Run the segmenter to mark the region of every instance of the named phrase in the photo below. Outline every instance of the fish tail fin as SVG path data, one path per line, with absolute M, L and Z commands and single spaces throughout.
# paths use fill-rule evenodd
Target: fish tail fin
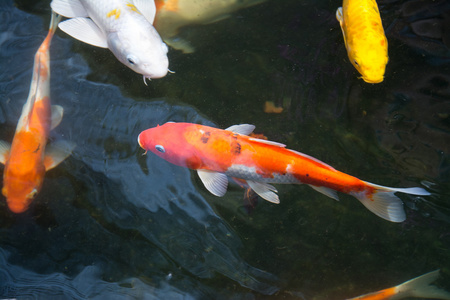
M 400 293 L 406 297 L 430 298 L 431 299 L 450 299 L 450 293 L 431 284 L 433 282 L 439 277 L 439 270 L 435 270 L 405 282 L 397 286 L 397 291 L 399 295 Z
M 394 188 L 377 185 L 368 182 L 364 182 L 368 188 L 364 191 L 351 193 L 350 194 L 356 197 L 365 207 L 378 216 L 392 222 L 403 222 L 406 218 L 406 216 L 403 207 L 403 203 L 394 193 L 399 192 L 414 195 L 422 195 L 420 196 L 431 195 L 425 189 L 417 187 L 409 188 Z
M 58 25 L 62 17 L 62 16 L 57 14 L 56 12 L 52 11 L 52 13 L 49 28 L 49 32 L 52 34 L 54 34 L 56 31 L 58 27 Z

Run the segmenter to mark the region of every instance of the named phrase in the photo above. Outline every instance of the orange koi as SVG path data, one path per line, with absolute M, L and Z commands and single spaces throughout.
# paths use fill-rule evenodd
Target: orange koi
M 48 34 L 36 53 L 34 59 L 33 74 L 27 101 L 23 107 L 13 140 L 12 145 L 0 140 L 0 162 L 5 164 L 2 193 L 6 198 L 9 209 L 15 213 L 21 213 L 27 210 L 29 205 L 41 188 L 46 170 L 53 168 L 70 155 L 74 146 L 70 143 L 62 141 L 57 142 L 46 148 L 49 131 L 59 124 L 63 115 L 63 107 L 50 105 L 50 58 L 49 49 L 53 35 L 61 18 L 53 13 Z
M 375 0 L 343 0 L 343 7 L 337 8 L 336 17 L 340 24 L 344 38 L 345 44 L 350 61 L 362 76 L 364 81 L 370 83 L 378 83 L 383 81 L 386 65 L 388 62 L 388 43 L 384 31 L 378 7 Z
M 439 270 L 435 270 L 405 282 L 397 286 L 385 289 L 379 291 L 349 299 L 347 300 L 388 300 L 401 299 L 411 297 L 433 299 L 450 299 L 450 293 L 437 287 L 430 284 L 438 278 L 439 274 Z
M 254 130 L 255 126 L 247 124 L 235 125 L 224 130 L 196 124 L 169 122 L 163 125 L 148 129 L 140 133 L 138 140 L 139 145 L 144 149 L 152 152 L 173 164 L 196 170 L 205 187 L 213 194 L 217 196 L 223 196 L 226 192 L 229 177 L 234 178 L 239 182 L 246 182 L 249 187 L 265 200 L 275 203 L 279 203 L 277 189 L 269 183 L 292 184 L 307 184 L 316 190 L 338 201 L 337 191 L 349 194 L 357 198 L 364 206 L 377 215 L 392 222 L 401 222 L 405 220 L 405 214 L 402 201 L 393 193 L 400 192 L 415 195 L 430 195 L 427 191 L 421 188 L 394 188 L 377 185 L 364 181 L 339 171 L 315 158 L 299 152 L 285 148 L 283 144 L 247 136 Z

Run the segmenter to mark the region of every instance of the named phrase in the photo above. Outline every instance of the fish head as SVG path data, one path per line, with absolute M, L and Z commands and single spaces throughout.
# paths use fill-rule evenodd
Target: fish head
M 351 62 L 361 75 L 363 80 L 368 83 L 381 83 L 384 79 L 384 75 L 386 66 L 388 62 L 387 45 L 387 41 L 384 37 L 383 41 L 385 42 L 368 43 L 362 47 L 351 49 L 349 47 L 348 52 L 349 58 Z
M 108 34 L 108 47 L 117 58 L 121 62 L 137 73 L 142 74 L 146 79 L 161 78 L 167 75 L 169 62 L 167 57 L 168 49 L 167 45 L 164 43 L 156 30 L 151 24 L 147 22 L 142 26 L 138 24 L 134 26 L 124 26 L 120 30 L 112 32 Z
M 189 134 L 191 124 L 185 123 L 180 123 L 168 122 L 163 125 L 151 128 L 144 131 L 138 136 L 138 142 L 141 148 L 147 151 L 150 151 L 169 162 L 176 165 L 186 167 L 193 169 L 198 169 L 201 162 L 194 145 L 193 145 L 186 140 L 186 134 Z
M 12 212 L 17 213 L 21 213 L 25 212 L 38 193 L 42 185 L 43 181 L 43 176 L 29 179 L 24 179 L 20 176 L 9 176 L 6 178 L 4 178 L 4 186 L 2 189 L 2 193 L 6 198 L 8 207 Z

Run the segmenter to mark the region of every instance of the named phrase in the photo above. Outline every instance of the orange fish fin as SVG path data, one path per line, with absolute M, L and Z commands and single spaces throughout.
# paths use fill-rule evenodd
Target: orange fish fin
M 134 0 L 133 2 L 135 6 L 144 17 L 152 24 L 153 24 L 155 18 L 156 12 L 156 8 L 155 1 L 141 0 Z
M 228 177 L 223 173 L 199 169 L 201 170 L 197 170 L 198 175 L 208 191 L 212 193 L 213 195 L 221 197 L 224 196 L 227 190 L 228 181 Z
M 10 150 L 12 145 L 7 142 L 0 140 L 0 163 L 5 164 L 9 156 Z
M 254 131 L 255 127 L 254 125 L 248 124 L 240 124 L 238 125 L 234 125 L 227 128 L 225 130 L 234 132 L 235 133 L 243 135 L 248 135 L 252 133 Z
M 253 190 L 261 197 L 266 200 L 270 202 L 278 204 L 280 202 L 278 197 L 276 188 L 270 184 L 258 182 L 247 180 L 247 183 L 250 187 Z
M 334 190 L 326 187 L 320 186 L 309 185 L 310 187 L 319 192 L 331 198 L 337 200 L 335 201 L 339 201 L 338 194 L 337 196 L 337 191 Z
M 74 143 L 66 141 L 57 141 L 47 146 L 44 158 L 44 164 L 46 171 L 50 170 L 58 165 L 70 155 L 75 147 Z

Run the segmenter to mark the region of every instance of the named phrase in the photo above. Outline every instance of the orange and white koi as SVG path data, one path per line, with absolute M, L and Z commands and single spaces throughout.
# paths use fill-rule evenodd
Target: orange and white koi
M 53 0 L 50 5 L 55 12 L 70 19 L 60 23 L 59 28 L 68 34 L 77 39 L 91 45 L 104 48 L 109 48 L 119 61 L 134 71 L 143 75 L 144 82 L 148 79 L 164 77 L 168 71 L 168 48 L 152 24 L 156 13 L 156 8 L 153 0 Z
M 347 300 L 387 300 L 402 299 L 410 297 L 433 299 L 450 299 L 450 293 L 435 286 L 430 284 L 435 281 L 436 281 L 439 276 L 439 270 L 435 270 L 405 282 L 397 286 L 385 289 L 375 292 L 359 296 Z
M 388 43 L 384 31 L 378 7 L 375 0 L 343 0 L 343 6 L 337 9 L 336 16 L 342 30 L 345 44 L 350 61 L 362 76 L 364 81 L 370 83 L 378 83 L 383 81 L 386 65 L 388 62 Z
M 41 188 L 46 170 L 53 168 L 70 155 L 74 145 L 68 142 L 60 141 L 46 147 L 49 131 L 60 123 L 63 115 L 63 107 L 50 105 L 50 59 L 49 48 L 60 17 L 52 14 L 50 29 L 47 36 L 35 54 L 33 72 L 28 99 L 23 107 L 13 140 L 12 145 L 0 140 L 0 162 L 5 164 L 2 193 L 6 198 L 9 209 L 15 213 L 21 213 L 27 210 L 29 205 Z
M 393 188 L 372 184 L 336 170 L 332 167 L 308 155 L 287 148 L 282 144 L 270 141 L 254 138 L 247 136 L 255 129 L 253 125 L 244 124 L 232 126 L 224 130 L 196 124 L 170 122 L 163 125 L 145 130 L 138 136 L 138 142 L 141 147 L 176 165 L 195 169 L 207 189 L 216 196 L 223 196 L 227 190 L 228 177 L 235 178 L 241 182 L 245 181 L 257 194 L 266 200 L 275 203 L 279 203 L 277 191 L 270 183 L 293 184 L 308 184 L 314 189 L 338 201 L 337 191 L 349 194 L 355 197 L 372 212 L 385 219 L 394 222 L 401 222 L 405 220 L 405 214 L 402 202 L 394 193 L 399 192 L 416 195 L 430 195 L 427 191 L 421 188 Z
M 190 53 L 194 52 L 194 47 L 187 41 L 177 35 L 180 28 L 188 25 L 201 24 L 208 24 L 225 19 L 234 11 L 243 8 L 261 3 L 267 0 L 194 0 L 155 0 L 156 8 L 157 11 L 154 25 L 165 42 L 172 47 L 185 53 Z

